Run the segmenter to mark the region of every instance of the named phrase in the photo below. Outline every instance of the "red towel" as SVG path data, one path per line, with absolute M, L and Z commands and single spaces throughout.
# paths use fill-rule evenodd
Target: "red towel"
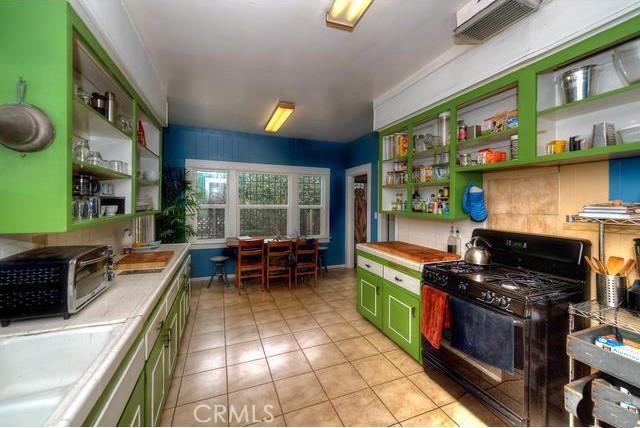
M 450 319 L 448 299 L 448 294 L 442 291 L 432 287 L 425 285 L 422 288 L 422 305 L 421 328 L 422 333 L 434 348 L 439 349 L 442 337 L 442 329 L 450 327 Z

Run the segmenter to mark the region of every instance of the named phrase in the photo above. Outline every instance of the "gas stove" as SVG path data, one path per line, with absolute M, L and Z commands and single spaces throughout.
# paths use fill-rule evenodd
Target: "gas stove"
M 423 279 L 427 284 L 444 289 L 453 294 L 462 295 L 499 309 L 522 317 L 526 316 L 526 305 L 545 299 L 551 299 L 559 294 L 582 289 L 584 283 L 578 280 L 560 277 L 553 275 L 528 269 L 495 264 L 484 266 L 473 265 L 463 261 L 454 261 L 430 265 L 426 265 L 423 272 Z
M 464 261 L 445 262 L 427 265 L 423 269 L 424 284 L 440 289 L 448 295 L 450 308 L 457 308 L 457 318 L 451 313 L 450 326 L 443 328 L 441 346 L 435 348 L 426 338 L 422 337 L 422 355 L 425 368 L 435 366 L 449 375 L 500 415 L 507 424 L 519 426 L 564 426 L 568 421 L 561 397 L 568 371 L 568 358 L 564 347 L 569 323 L 567 310 L 569 303 L 583 300 L 587 274 L 583 259 L 590 252 L 590 242 L 581 240 L 481 229 L 475 229 L 472 236 L 480 236 L 490 252 L 492 264 L 485 266 L 472 265 Z M 513 341 L 493 336 L 492 322 L 510 320 L 513 327 Z M 487 326 L 489 332 L 476 340 L 465 337 L 465 342 L 460 341 L 460 331 L 478 323 Z M 501 369 L 500 360 L 505 355 L 513 356 L 513 371 Z M 460 316 L 460 308 L 465 306 L 474 313 L 474 320 Z

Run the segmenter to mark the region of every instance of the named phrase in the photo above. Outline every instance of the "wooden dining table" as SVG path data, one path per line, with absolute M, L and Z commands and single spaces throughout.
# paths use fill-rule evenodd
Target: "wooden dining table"
M 232 237 L 226 238 L 226 247 L 236 249 L 239 245 L 239 240 L 242 239 L 252 240 L 255 239 L 263 239 L 265 243 L 275 239 L 275 238 L 271 237 L 261 236 L 246 236 L 241 237 Z M 290 240 L 294 241 L 298 238 L 285 236 L 279 240 Z

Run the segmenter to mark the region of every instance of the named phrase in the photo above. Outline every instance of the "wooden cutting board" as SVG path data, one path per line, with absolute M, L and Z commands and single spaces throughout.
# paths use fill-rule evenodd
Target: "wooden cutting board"
M 134 253 L 126 255 L 115 264 L 114 270 L 121 274 L 146 273 L 158 272 L 165 268 L 173 257 L 175 251 L 152 251 L 150 252 Z
M 364 244 L 368 247 L 410 260 L 419 263 L 432 263 L 460 259 L 457 255 L 443 251 L 421 246 L 400 241 L 391 241 L 387 242 L 377 242 Z

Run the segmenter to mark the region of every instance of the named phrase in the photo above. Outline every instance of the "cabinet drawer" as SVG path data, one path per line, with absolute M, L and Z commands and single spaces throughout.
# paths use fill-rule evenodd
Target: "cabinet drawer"
M 167 311 L 171 308 L 178 293 L 182 284 L 181 277 L 180 275 L 176 275 L 168 291 L 166 299 L 166 303 Z
M 148 359 L 149 356 L 158 336 L 161 334 L 164 324 L 165 319 L 167 314 L 166 301 L 162 300 L 158 306 L 157 310 L 152 317 L 150 322 L 145 333 L 145 359 Z
M 358 255 L 357 266 L 362 268 L 378 276 L 383 277 L 383 266 L 379 263 L 373 261 L 359 254 Z
M 418 279 L 401 272 L 389 267 L 384 267 L 384 279 L 394 284 L 415 295 L 420 296 L 421 281 Z

